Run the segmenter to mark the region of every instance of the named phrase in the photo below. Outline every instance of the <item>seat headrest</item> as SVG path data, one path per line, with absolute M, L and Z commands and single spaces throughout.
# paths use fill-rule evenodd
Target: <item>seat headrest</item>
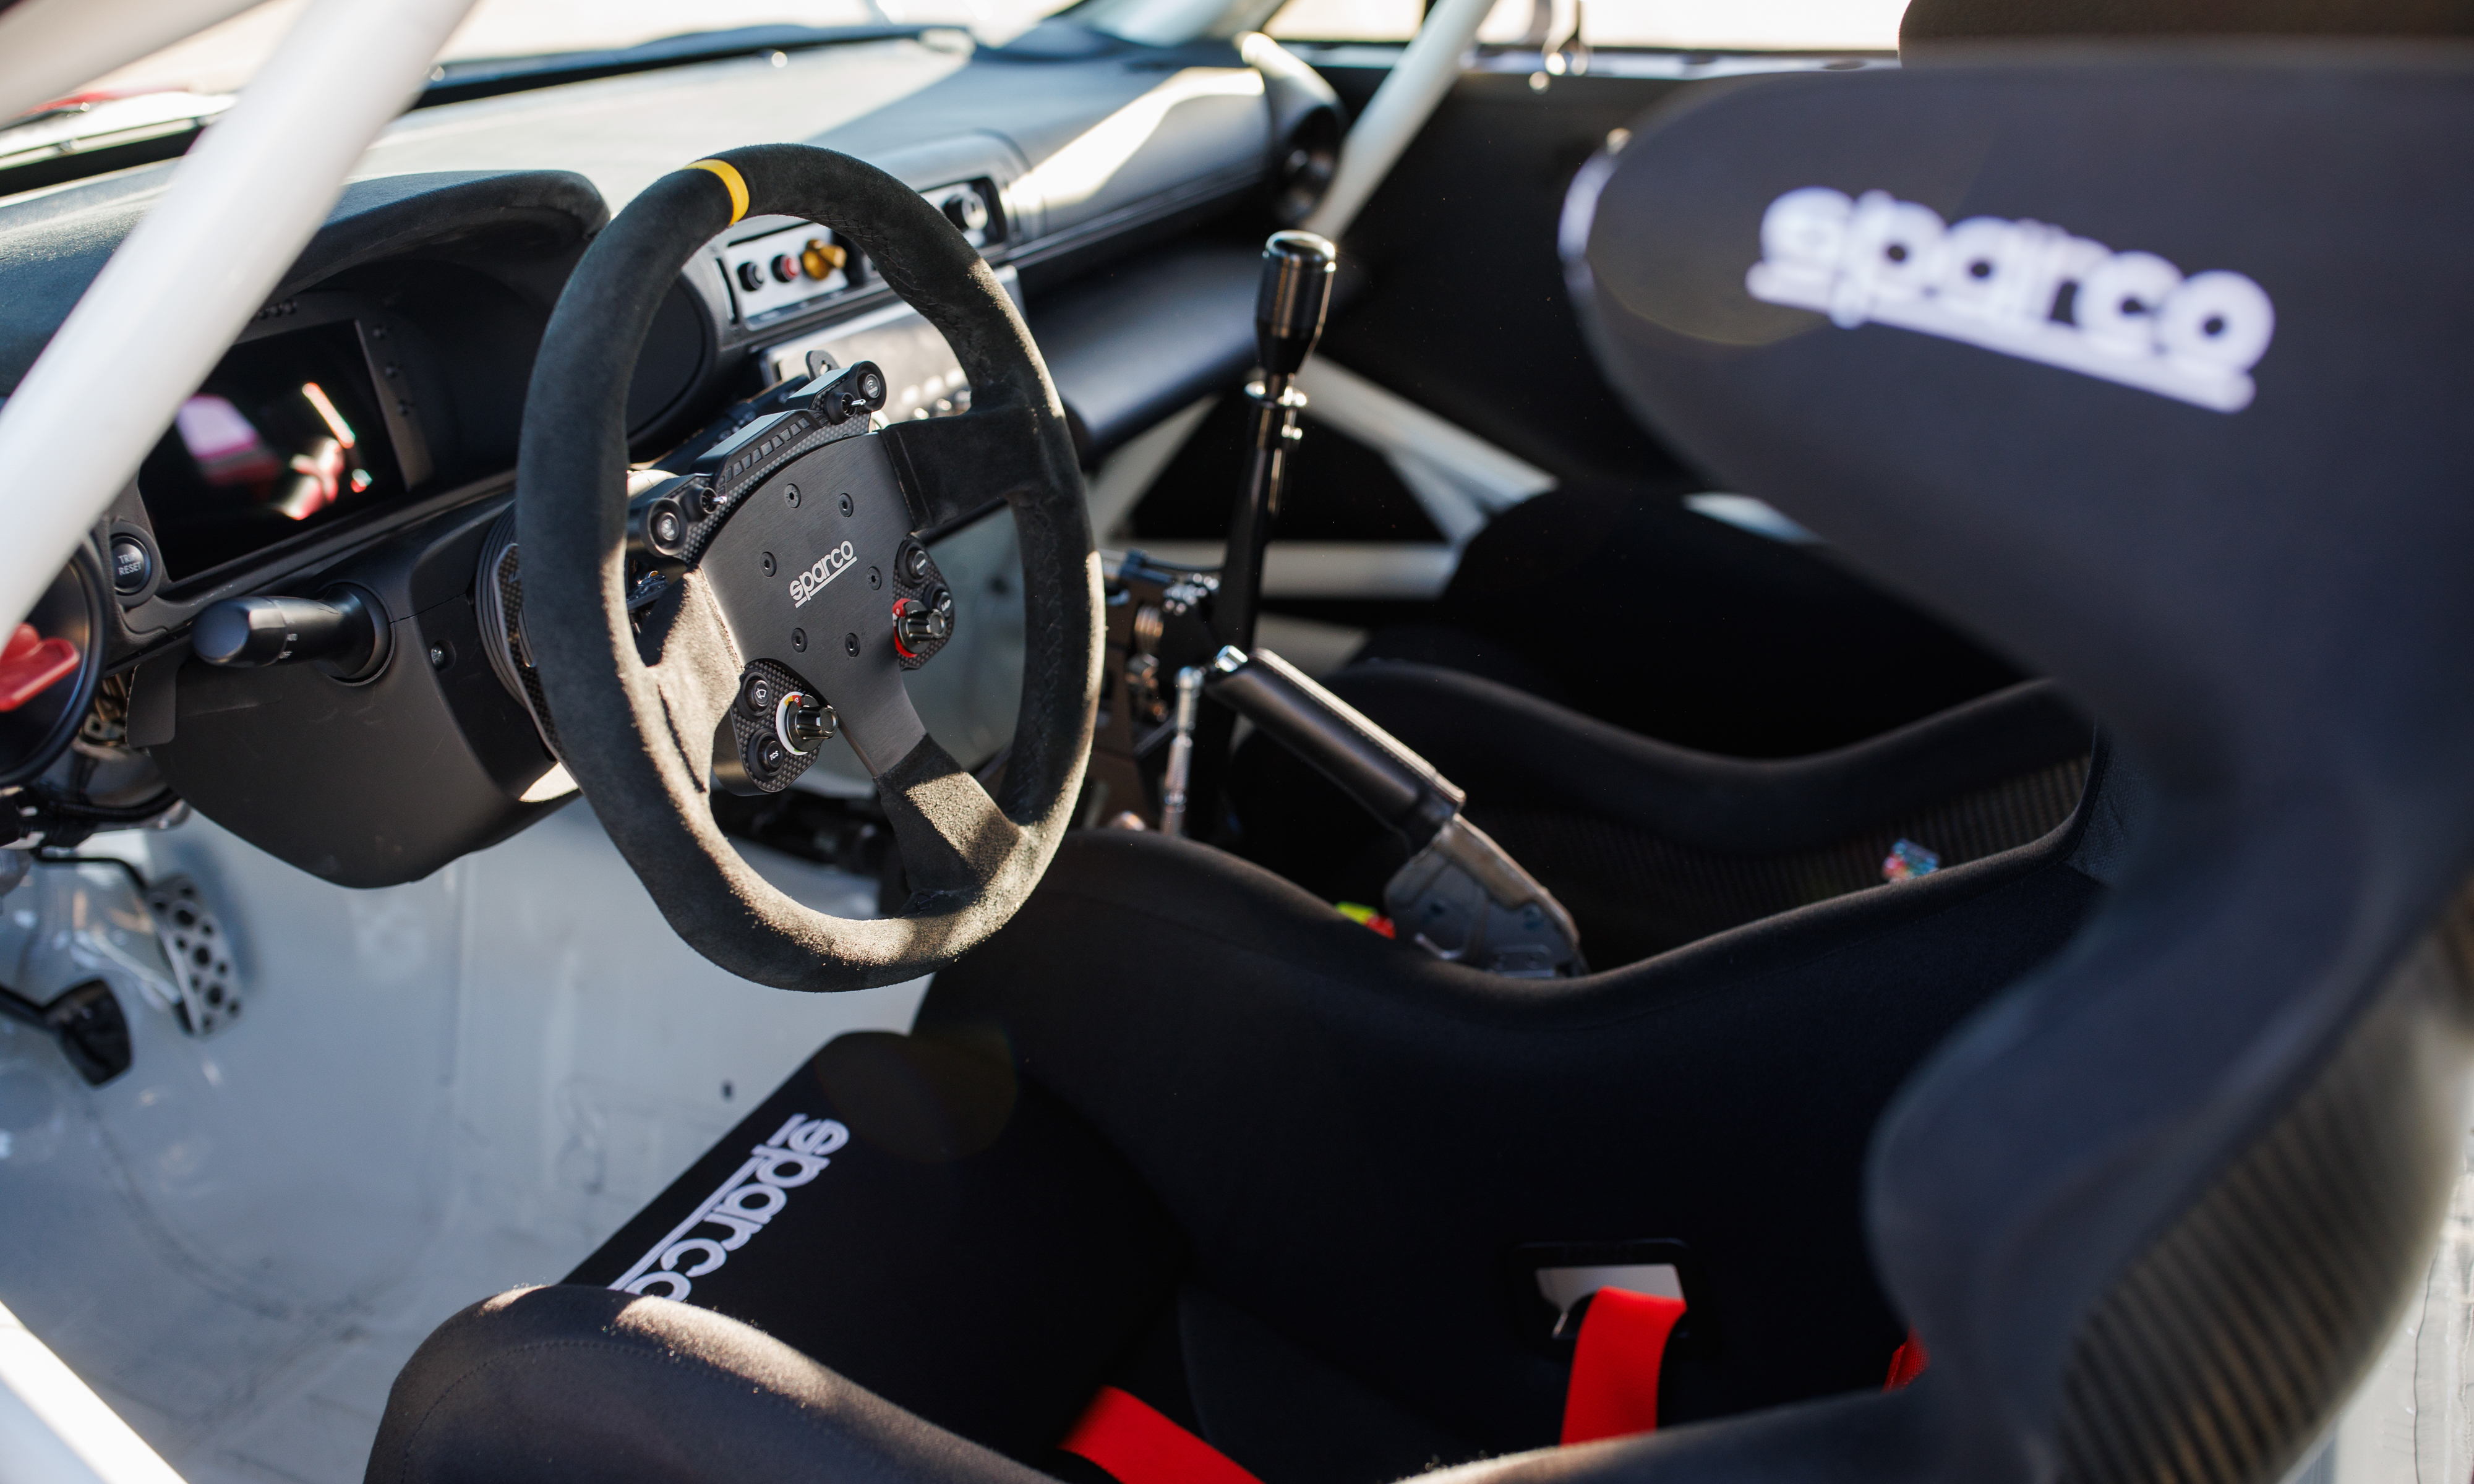
M 1947 43 L 2068 37 L 2278 36 L 2474 36 L 2474 0 L 1911 0 L 1902 18 L 1899 39 L 1902 57 L 1930 56 Z
M 2313 1209 L 2397 1127 L 2440 1130 L 2382 1190 L 2378 1241 L 2210 1258 L 2271 1278 L 2220 1290 L 2163 1283 L 2200 1310 L 2131 1319 L 2167 1337 L 2124 1394 L 2157 1417 L 2167 1450 L 2221 1424 L 2250 1427 L 2231 1465 L 2179 1477 L 2245 1478 L 2291 1457 L 2385 1335 L 2397 1277 L 2435 1220 L 2455 1136 L 2438 1106 L 2466 1051 L 2461 1001 L 2426 985 L 2405 1021 L 2374 1017 L 2474 858 L 2474 444 L 2458 431 L 2474 359 L 2474 53 L 2328 43 L 2049 58 L 1705 84 L 1634 126 L 1627 145 L 1583 169 L 1564 214 L 1566 268 L 1600 361 L 1634 410 L 1731 488 L 1771 502 L 1880 577 L 2084 697 L 2154 783 L 2153 817 L 2112 898 L 2063 958 L 1965 1027 L 1910 1084 L 1876 1138 L 1871 1217 L 1884 1277 L 1930 1347 L 1950 1424 L 2006 1461 L 1973 1477 L 2035 1476 L 2090 1427 L 2084 1360 L 2138 1274 L 2196 1213 L 2238 1243 L 2288 1241 L 2274 1215 Z M 2240 1349 L 2239 1326 L 2293 1302 L 2295 1282 L 2350 1295 L 2321 1332 L 2308 1385 L 2195 1376 L 2196 1354 Z M 2342 1107 L 2294 1137 L 2319 1153 L 2233 1218 L 2212 1204 L 2299 1111 Z

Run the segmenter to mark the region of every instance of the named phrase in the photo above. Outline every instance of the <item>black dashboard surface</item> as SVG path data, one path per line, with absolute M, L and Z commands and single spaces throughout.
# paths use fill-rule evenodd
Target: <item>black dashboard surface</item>
M 958 34 L 931 33 L 682 65 L 424 108 L 393 124 L 368 153 L 328 221 L 230 355 L 163 434 L 119 520 L 151 526 L 158 569 L 125 610 L 125 649 L 143 650 L 214 597 L 278 572 L 230 570 L 241 558 L 315 553 L 321 530 L 366 529 L 371 513 L 411 511 L 425 496 L 508 470 L 531 345 L 582 243 L 644 184 L 691 158 L 754 139 L 799 138 L 864 156 L 925 190 L 949 181 L 978 181 L 1003 224 L 987 250 L 992 259 L 1027 267 L 1097 251 L 1153 223 L 1242 198 L 1265 178 L 1269 143 L 1262 77 L 1225 43 L 1172 49 L 1124 47 L 1104 58 L 1028 58 L 977 49 Z M 637 370 L 630 408 L 643 447 L 681 435 L 716 403 L 753 347 L 890 301 L 858 264 L 826 294 L 788 310 L 744 314 L 721 255 L 690 263 Z M 100 266 L 170 178 L 163 164 L 0 202 L 0 390 L 12 388 Z
M 132 430 L 154 450 L 96 531 L 93 557 L 117 577 L 97 638 L 124 706 L 127 736 L 199 810 L 305 870 L 352 885 L 411 879 L 516 828 L 562 798 L 553 757 L 521 703 L 492 674 L 474 574 L 492 526 L 507 504 L 530 365 L 551 307 L 586 243 L 645 184 L 695 158 L 740 144 L 788 138 L 845 150 L 932 195 L 964 188 L 988 210 L 981 249 L 1006 274 L 1058 283 L 1201 220 L 1267 199 L 1275 144 L 1264 78 L 1225 43 L 1059 58 L 976 51 L 960 34 L 924 33 L 678 65 L 416 109 L 384 132 L 305 251 L 167 430 Z M 783 347 L 903 311 L 860 257 L 783 292 L 751 276 L 834 244 L 788 221 L 752 221 L 686 266 L 631 372 L 629 420 L 639 458 L 653 457 L 781 372 Z M 13 389 L 103 264 L 171 179 L 168 163 L 0 199 L 0 395 Z M 188 655 L 187 625 L 210 603 L 253 593 L 316 594 L 341 582 L 376 598 L 393 631 L 393 658 L 374 680 L 351 684 L 304 666 L 222 670 Z
M 1261 78 L 1227 46 L 1153 50 L 1096 60 L 1026 60 L 934 38 L 864 41 L 784 54 L 780 66 L 762 57 L 700 63 L 422 109 L 393 124 L 366 155 L 320 242 L 285 276 L 283 293 L 377 254 L 329 242 L 396 198 L 419 194 L 441 179 L 564 176 L 590 186 L 599 210 L 589 231 L 660 175 L 716 150 L 776 139 L 813 143 L 853 153 L 919 186 L 986 176 L 1004 189 L 1014 258 L 1038 256 L 1091 231 L 1124 227 L 1202 198 L 1233 196 L 1263 177 L 1269 146 Z M 168 163 L 0 201 L 0 393 L 12 388 L 87 283 L 172 175 Z M 728 297 L 716 272 L 693 284 L 722 325 L 730 323 Z M 400 249 L 416 246 L 417 225 L 400 232 Z

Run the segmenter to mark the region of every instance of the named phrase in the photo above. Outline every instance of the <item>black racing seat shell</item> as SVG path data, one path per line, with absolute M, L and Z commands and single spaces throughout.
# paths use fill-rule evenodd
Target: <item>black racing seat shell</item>
M 1869 1131 L 1909 1069 L 1974 1010 L 2064 946 L 2104 891 L 2094 874 L 2118 848 L 2087 838 L 2096 812 L 2026 849 L 1783 915 L 1628 968 L 1542 988 L 1443 962 L 1367 931 L 1296 887 L 1222 851 L 1144 833 L 1072 834 L 1027 909 L 981 952 L 937 977 L 911 1036 L 845 1036 L 825 1048 L 560 1285 L 497 1299 L 442 1328 L 399 1380 L 372 1479 L 584 1477 L 584 1461 L 657 1455 L 667 1432 L 692 1432 L 717 1470 L 756 1465 L 771 1425 L 692 1399 L 658 1401 L 679 1346 L 708 1357 L 712 1385 L 745 1390 L 750 1376 L 813 1375 L 867 1416 L 897 1414 L 964 1480 L 1079 1475 L 1055 1447 L 1103 1382 L 1138 1395 L 1272 1484 L 1371 1484 L 1555 1441 L 1569 1355 L 1516 1256 L 1529 1246 L 1657 1238 L 1681 1248 L 1693 1326 L 1662 1366 L 1659 1412 L 1669 1424 L 1880 1386 L 1907 1327 L 1870 1276 L 1860 1174 Z M 779 1131 L 831 1117 L 850 1137 L 735 1251 L 698 1247 L 735 1233 L 692 1219 Z M 543 1464 L 552 1452 L 580 1472 L 485 1472 L 493 1458 Z M 820 1458 L 849 1458 L 812 1417 L 794 1430 Z
M 1403 738 L 1469 795 L 1464 813 L 1542 881 L 1574 916 L 1589 963 L 1603 969 L 1633 962 L 1768 916 L 1906 878 L 1906 870 L 1961 864 L 2025 846 L 2060 826 L 2081 800 L 2094 737 L 2090 721 L 2051 682 L 2024 682 L 1851 745 L 1801 757 L 1751 760 L 1675 747 L 1465 671 L 1408 662 L 1356 664 L 1327 679 L 1327 687 L 1380 726 Z M 1404 844 L 1293 754 L 1258 734 L 1244 747 L 1231 774 L 1239 852 L 1327 899 L 1372 903 L 1408 856 Z
M 1725 756 L 1784 758 L 1833 751 L 1929 716 L 2023 680 L 2014 663 L 1848 564 L 1824 544 L 1784 542 L 1710 517 L 1683 503 L 1708 484 L 1680 477 L 1635 480 L 1575 478 L 1501 513 L 1467 541 L 1446 588 L 1422 618 L 1374 630 L 1354 658 L 1445 667 L 1497 681 L 1597 720 L 1676 747 Z
M 2474 454 L 2455 426 L 2474 368 L 2474 61 L 2455 54 L 2182 49 L 1720 84 L 1649 119 L 1586 173 L 1565 243 L 1617 386 L 1699 460 L 2083 697 L 2148 784 L 2143 820 L 2098 860 L 2111 758 L 2071 826 L 2021 850 L 1783 914 L 1614 972 L 1546 986 L 1493 980 L 1381 942 L 1258 870 L 1181 842 L 1084 836 L 1011 927 L 936 983 L 915 1035 L 831 1046 L 786 1089 L 802 1131 L 847 1104 L 850 1137 L 764 1229 L 700 1268 L 685 1304 L 605 1289 L 684 1228 L 657 1208 L 569 1285 L 503 1297 L 449 1321 L 399 1380 L 371 1478 L 1036 1480 L 1076 1392 L 1134 1367 L 1166 1330 L 1193 1384 L 1221 1304 L 1290 1347 L 1292 1394 L 1328 1371 L 1364 1392 L 1361 1440 L 1395 1409 L 1483 1452 L 1544 1442 L 1558 1362 L 1522 1346 L 1504 1252 L 1559 1235 L 1682 1236 L 1717 1332 L 1670 1424 L 1649 1435 L 1470 1461 L 1458 1480 L 2273 1480 L 2296 1461 L 2376 1355 L 2426 1257 L 2459 1158 L 2474 1014 Z M 1298 1433 L 1253 1445 L 1266 1484 L 1367 1476 L 1364 1451 Z M 1872 1357 L 1907 1324 L 1931 1351 L 1924 1379 L 1884 1395 Z M 744 1138 L 718 1147 L 691 1181 L 736 1169 Z M 837 1335 L 834 1314 L 876 1314 L 870 1336 Z
M 1868 1185 L 1876 1259 L 1932 1351 L 1936 1379 L 1863 1411 L 1916 1413 L 1896 1448 L 1907 1476 L 2031 1477 L 2272 1477 L 2291 1464 L 2369 1363 L 2418 1267 L 2454 1166 L 2465 1029 L 2462 897 L 2473 839 L 2473 588 L 2459 574 L 2474 527 L 2445 391 L 2474 359 L 2474 298 L 2456 255 L 2474 200 L 2437 181 L 2465 162 L 2474 72 L 2456 46 L 2250 46 L 2020 54 L 1882 75 L 1709 89 L 1585 175 L 1565 249 L 1617 388 L 1701 458 L 1895 583 L 1962 615 L 1992 643 L 2070 684 L 2155 779 L 2154 820 L 2111 905 L 2059 961 L 1979 1018 L 1919 1071 L 1877 1135 Z M 1841 1422 L 1730 1424 L 1742 1445 L 1783 1468 Z

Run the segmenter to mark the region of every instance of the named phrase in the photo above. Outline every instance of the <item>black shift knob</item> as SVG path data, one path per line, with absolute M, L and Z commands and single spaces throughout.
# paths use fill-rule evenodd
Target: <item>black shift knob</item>
M 1273 234 L 1266 242 L 1255 314 L 1259 357 L 1264 371 L 1274 376 L 1291 376 L 1304 365 L 1322 332 L 1336 266 L 1337 249 L 1329 240 L 1308 231 L 1285 230 Z

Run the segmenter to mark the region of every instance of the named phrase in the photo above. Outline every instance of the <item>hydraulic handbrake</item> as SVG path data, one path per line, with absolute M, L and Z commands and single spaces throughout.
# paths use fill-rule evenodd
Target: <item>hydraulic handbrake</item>
M 1273 653 L 1223 647 L 1206 676 L 1205 692 L 1293 751 L 1407 841 L 1412 858 L 1385 886 L 1384 904 L 1399 934 L 1443 957 L 1515 977 L 1543 978 L 1587 973 L 1572 917 L 1545 887 L 1519 866 L 1498 844 L 1460 815 L 1465 794 L 1398 740 Z

